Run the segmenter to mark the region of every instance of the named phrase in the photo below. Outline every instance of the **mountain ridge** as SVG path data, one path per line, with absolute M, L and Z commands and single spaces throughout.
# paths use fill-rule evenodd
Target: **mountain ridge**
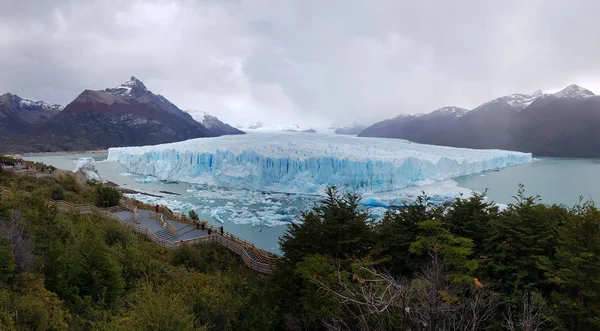
M 457 117 L 431 118 L 435 111 L 428 114 L 417 116 L 404 116 L 378 122 L 362 131 L 358 136 L 369 137 L 381 137 L 405 139 L 420 143 L 458 147 L 486 149 L 506 149 L 532 153 L 539 156 L 592 157 L 600 157 L 600 148 L 591 142 L 600 142 L 600 103 L 600 97 L 596 96 L 590 91 L 576 85 L 571 85 L 551 95 L 538 91 L 531 94 L 513 94 L 497 98 L 476 107 Z M 585 136 L 587 140 L 581 138 Z
M 61 105 L 26 99 L 12 93 L 0 94 L 0 132 L 9 136 L 26 132 L 29 128 L 43 123 L 49 120 L 65 108 Z
M 189 110 L 184 111 L 191 115 L 193 119 L 205 126 L 209 130 L 219 135 L 245 134 L 245 132 L 241 130 L 223 122 L 215 116 L 205 111 Z
M 103 90 L 84 90 L 71 102 L 44 121 L 28 125 L 23 125 L 23 129 L 10 136 L 1 139 L 3 151 L 33 152 L 42 151 L 66 151 L 100 149 L 119 146 L 128 146 L 151 145 L 197 138 L 218 136 L 227 133 L 221 132 L 212 132 L 161 95 L 152 93 L 141 81 L 132 76 L 130 80 L 113 88 L 107 88 Z

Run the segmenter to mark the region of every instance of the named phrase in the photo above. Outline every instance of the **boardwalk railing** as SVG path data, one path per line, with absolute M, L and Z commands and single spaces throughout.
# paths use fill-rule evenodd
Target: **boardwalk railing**
M 47 205 L 56 207 L 59 211 L 67 213 L 76 212 L 80 214 L 85 214 L 98 213 L 115 219 L 126 225 L 153 242 L 163 247 L 170 248 L 178 247 L 182 245 L 193 245 L 212 242 L 220 245 L 232 251 L 236 254 L 241 256 L 243 262 L 250 268 L 258 272 L 265 273 L 272 273 L 275 265 L 275 259 L 268 255 L 273 255 L 257 248 L 252 244 L 240 238 L 224 232 L 222 236 L 216 227 L 209 226 L 215 234 L 199 238 L 184 240 L 174 243 L 158 238 L 155 233 L 146 227 L 141 225 L 137 207 L 134 207 L 122 205 L 108 208 L 101 208 L 87 204 L 74 204 L 66 201 L 47 199 Z M 176 236 L 176 229 L 167 217 L 165 221 L 163 214 L 150 212 L 150 217 L 167 223 L 168 229 Z M 0 186 L 0 197 L 5 197 L 9 198 L 13 196 L 13 192 L 7 188 Z M 122 211 L 132 212 L 132 219 L 124 219 L 116 213 Z M 254 253 L 254 259 L 248 252 Z M 185 216 L 178 220 L 187 219 Z
M 167 219 L 166 221 L 167 225 L 167 227 L 171 233 L 175 236 L 177 236 L 177 230 L 173 224 Z
M 236 243 L 240 246 L 250 251 L 263 263 L 270 264 L 274 266 L 278 257 L 271 253 L 258 248 L 252 243 L 234 235 L 228 232 L 224 231 L 222 236 L 227 238 L 232 241 Z M 180 213 L 172 212 L 165 208 L 161 208 L 161 213 L 166 216 L 166 218 L 180 222 L 185 223 L 192 225 L 196 225 L 196 222 L 183 215 Z M 220 227 L 210 225 L 206 225 L 206 229 L 211 229 L 212 232 L 219 234 L 220 232 Z
M 257 261 L 251 257 L 246 249 L 237 243 L 225 237 L 218 234 L 213 234 L 208 236 L 178 242 L 175 246 L 186 245 L 196 245 L 206 243 L 216 243 L 230 250 L 236 254 L 241 256 L 243 262 L 250 268 L 258 272 L 263 273 L 272 273 L 274 266 L 273 264 Z

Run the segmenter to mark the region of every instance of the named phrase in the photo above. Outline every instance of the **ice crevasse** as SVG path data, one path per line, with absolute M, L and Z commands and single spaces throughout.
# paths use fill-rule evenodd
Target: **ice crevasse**
M 300 133 L 253 133 L 241 135 L 194 139 L 181 142 L 150 146 L 109 148 L 107 160 L 121 162 L 132 172 L 168 180 L 174 180 L 216 186 L 293 193 L 321 193 L 326 186 L 332 185 L 362 193 L 392 191 L 425 182 L 434 182 L 494 169 L 531 162 L 532 154 L 499 150 L 478 150 L 418 144 L 403 140 Z

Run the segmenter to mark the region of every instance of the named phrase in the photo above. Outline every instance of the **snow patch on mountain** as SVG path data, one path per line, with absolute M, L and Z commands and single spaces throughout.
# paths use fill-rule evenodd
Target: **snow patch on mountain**
M 243 134 L 244 132 L 237 129 L 228 124 L 223 122 L 215 116 L 205 111 L 193 110 L 186 110 L 185 112 L 191 115 L 192 118 L 214 133 L 218 135 L 239 134 Z
M 420 117 L 427 115 L 428 114 L 422 113 L 419 113 L 415 114 L 400 114 L 392 119 L 397 120 L 403 120 L 415 118 Z
M 133 96 L 136 90 L 143 91 L 147 91 L 146 86 L 139 80 L 133 76 L 130 79 L 130 80 L 114 88 L 106 88 L 105 92 L 115 95 L 126 97 Z
M 505 101 L 510 105 L 515 108 L 521 110 L 527 107 L 536 100 L 543 97 L 547 95 L 540 90 L 538 90 L 531 94 L 522 94 L 518 93 L 505 96 L 500 98 Z
M 552 94 L 556 97 L 562 98 L 566 98 L 581 99 L 595 96 L 596 95 L 592 92 L 588 90 L 577 85 L 573 84 L 558 92 L 554 94 Z
M 20 99 L 19 103 L 21 107 L 37 107 L 41 108 L 45 111 L 49 111 L 58 112 L 63 110 L 64 106 L 56 104 L 47 103 L 42 101 L 35 101 L 28 99 Z
M 357 135 L 364 130 L 367 126 L 363 124 L 356 122 L 352 124 L 347 126 L 337 127 L 333 127 L 335 134 L 352 135 Z
M 448 115 L 453 115 L 457 117 L 461 117 L 462 116 L 468 112 L 468 110 L 463 108 L 452 106 L 447 106 L 449 107 L 444 107 L 436 110 L 429 114 L 427 115 L 443 115 L 441 114 Z
M 209 129 L 211 129 L 212 128 L 208 126 L 211 126 L 219 123 L 223 123 L 215 116 L 205 111 L 193 110 L 185 110 L 185 112 L 189 113 L 196 121 L 202 124 Z

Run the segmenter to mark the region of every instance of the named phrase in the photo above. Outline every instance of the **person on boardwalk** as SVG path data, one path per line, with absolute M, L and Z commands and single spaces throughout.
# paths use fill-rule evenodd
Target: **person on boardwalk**
M 220 226 L 220 233 L 222 237 L 224 233 L 224 229 L 223 226 Z
M 210 236 L 212 234 L 212 230 L 210 227 L 208 230 L 208 235 Z
M 159 213 L 160 209 L 160 206 L 157 204 L 155 207 L 156 213 Z

